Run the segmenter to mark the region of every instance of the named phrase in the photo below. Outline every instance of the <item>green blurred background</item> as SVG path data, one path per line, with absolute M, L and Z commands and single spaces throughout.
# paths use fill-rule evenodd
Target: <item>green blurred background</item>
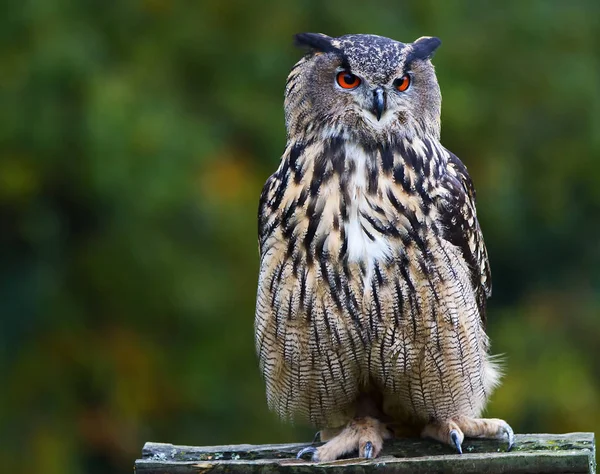
M 600 425 L 600 1 L 507 1 L 281 1 L 277 2 L 136 0 L 127 1 L 5 0 L 0 8 L 0 376 L 0 456 L 5 472 L 84 473 L 129 472 L 145 440 L 202 445 L 310 440 L 313 429 L 284 425 L 268 412 L 253 346 L 253 314 L 257 275 L 256 208 L 262 184 L 275 169 L 285 143 L 282 102 L 287 71 L 303 54 L 291 44 L 295 32 L 319 31 L 334 35 L 369 32 L 408 42 L 422 35 L 437 35 L 444 43 L 434 58 L 443 95 L 442 142 L 466 162 L 477 187 L 479 214 L 490 255 L 494 281 L 488 324 L 495 353 L 505 353 L 506 376 L 487 413 L 507 419 L 518 432 L 595 431 Z

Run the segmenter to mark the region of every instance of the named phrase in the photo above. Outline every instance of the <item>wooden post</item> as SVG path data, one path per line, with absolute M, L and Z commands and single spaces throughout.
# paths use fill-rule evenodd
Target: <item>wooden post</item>
M 462 455 L 457 454 L 448 447 L 435 442 L 419 439 L 399 439 L 386 443 L 382 455 L 372 460 L 354 458 L 325 463 L 314 463 L 294 458 L 300 449 L 310 445 L 305 443 L 266 445 L 239 445 L 204 447 L 176 446 L 169 444 L 147 442 L 143 449 L 142 458 L 135 462 L 135 473 L 140 474 L 181 474 L 185 473 L 220 474 L 278 473 L 301 474 L 361 474 L 391 472 L 398 473 L 483 473 L 487 474 L 506 473 L 595 473 L 595 442 L 593 433 L 531 434 L 516 435 L 516 444 L 510 452 L 505 452 L 506 443 L 486 440 L 465 439 Z

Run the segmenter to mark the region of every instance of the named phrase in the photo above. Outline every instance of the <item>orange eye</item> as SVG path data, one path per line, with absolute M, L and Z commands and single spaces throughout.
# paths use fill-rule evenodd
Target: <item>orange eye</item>
M 398 79 L 394 80 L 394 85 L 398 91 L 403 92 L 407 90 L 410 85 L 411 79 L 409 75 L 405 73 L 405 75 Z
M 345 89 L 353 89 L 359 86 L 361 82 L 361 79 L 347 71 L 341 71 L 336 75 L 337 82 L 339 86 Z

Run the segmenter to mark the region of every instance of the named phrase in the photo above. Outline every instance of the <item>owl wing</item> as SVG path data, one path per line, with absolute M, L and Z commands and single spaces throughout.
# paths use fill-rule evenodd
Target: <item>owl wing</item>
M 446 178 L 446 187 L 449 193 L 440 209 L 446 232 L 445 236 L 448 241 L 459 248 L 470 270 L 471 281 L 476 295 L 476 299 L 483 324 L 486 320 L 486 299 L 491 296 L 491 274 L 487 252 L 481 230 L 476 213 L 476 195 L 474 186 L 465 166 L 457 156 L 448 151 L 449 157 Z
M 265 244 L 266 240 L 272 231 L 274 222 L 276 224 L 278 219 L 270 204 L 269 203 L 274 199 L 277 189 L 281 189 L 281 183 L 278 177 L 278 172 L 269 177 L 264 186 L 260 196 L 258 214 L 258 235 L 259 253 L 262 261 L 263 254 L 265 249 Z

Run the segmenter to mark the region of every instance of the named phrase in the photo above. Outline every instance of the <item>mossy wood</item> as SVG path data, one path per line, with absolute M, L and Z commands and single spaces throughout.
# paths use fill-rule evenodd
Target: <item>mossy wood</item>
M 373 460 L 352 458 L 326 463 L 314 463 L 294 458 L 300 449 L 309 445 L 305 443 L 266 445 L 238 445 L 203 447 L 180 446 L 148 442 L 143 449 L 143 457 L 135 462 L 136 474 L 167 474 L 200 473 L 204 474 L 239 473 L 339 474 L 344 473 L 366 474 L 380 472 L 411 473 L 429 473 L 433 472 L 456 473 L 595 473 L 595 442 L 593 433 L 572 433 L 568 434 L 530 434 L 516 435 L 516 444 L 510 452 L 505 452 L 506 444 L 492 441 L 466 439 L 463 445 L 464 455 L 458 455 L 448 447 L 432 441 L 417 439 L 400 439 L 387 443 L 381 456 Z

